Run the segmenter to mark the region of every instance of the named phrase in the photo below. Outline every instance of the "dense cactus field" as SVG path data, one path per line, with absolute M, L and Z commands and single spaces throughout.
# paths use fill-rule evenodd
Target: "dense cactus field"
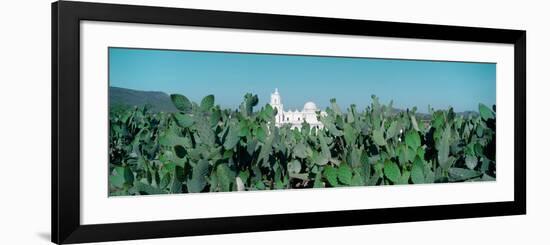
M 111 108 L 109 118 L 109 196 L 178 193 L 216 192 L 354 186 L 369 186 L 438 183 L 473 181 L 490 181 L 496 179 L 495 142 L 496 110 L 480 103 L 478 113 L 462 116 L 451 110 L 430 110 L 429 115 L 420 119 L 416 109 L 398 110 L 389 105 L 380 104 L 377 98 L 373 95 L 371 105 L 366 108 L 358 108 L 352 104 L 349 108 L 340 108 L 334 98 L 326 110 L 327 116 L 318 116 L 325 127 L 321 129 L 310 128 L 306 122 L 298 129 L 274 126 L 275 110 L 268 105 L 258 107 L 258 96 L 247 93 L 238 109 L 221 109 L 212 95 L 206 96 L 200 103 L 191 101 L 182 95 L 173 94 L 171 98 L 179 113 L 150 112 L 147 107 Z

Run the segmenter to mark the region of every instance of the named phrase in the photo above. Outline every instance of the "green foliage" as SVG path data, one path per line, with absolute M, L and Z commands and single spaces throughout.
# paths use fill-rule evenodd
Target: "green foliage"
M 378 146 L 382 146 L 386 145 L 386 142 L 383 135 L 383 129 L 379 129 L 381 128 L 374 130 L 372 135 L 374 143 L 378 145 Z
M 202 111 L 209 111 L 214 105 L 214 95 L 209 95 L 205 97 L 204 97 L 201 103 L 200 107 Z
M 227 164 L 220 164 L 219 166 L 218 164 L 216 175 L 217 173 L 217 179 L 220 187 L 220 191 L 231 191 L 233 181 L 235 177 L 233 171 L 229 168 Z
M 420 116 L 414 110 L 394 110 L 391 104 L 383 105 L 373 95 L 371 105 L 359 111 L 354 104 L 348 108 L 340 108 L 333 98 L 324 115 L 317 114 L 324 127 L 319 129 L 312 128 L 305 122 L 300 129 L 287 126 L 275 127 L 274 115 L 278 112 L 268 105 L 258 108 L 258 96 L 246 93 L 243 101 L 237 110 L 223 109 L 216 105 L 214 95 L 207 95 L 198 104 L 181 95 L 170 95 L 171 99 L 178 112 L 150 112 L 147 107 L 128 107 L 111 110 L 109 118 L 109 185 L 110 195 L 145 195 L 152 194 L 258 190 L 352 186 L 410 184 L 474 181 L 491 181 L 496 179 L 495 148 L 495 137 L 496 113 L 485 105 L 479 105 L 479 115 L 458 116 L 452 109 L 431 111 L 429 116 Z
M 346 164 L 341 164 L 338 169 L 338 179 L 342 184 L 346 185 L 350 185 L 352 181 L 352 169 Z
M 408 131 L 405 137 L 405 141 L 408 147 L 409 147 L 412 149 L 417 149 L 421 144 L 420 138 L 417 132 L 410 130 L 412 131 Z
M 494 119 L 494 115 L 493 111 L 483 104 L 479 104 L 479 110 L 481 117 L 483 120 Z
M 207 184 L 206 178 L 209 174 L 209 166 L 210 168 L 208 161 L 204 160 L 200 160 L 193 168 L 192 173 L 187 182 L 188 191 L 191 192 L 200 192 L 204 189 Z
M 383 169 L 385 177 L 394 183 L 396 183 L 400 180 L 401 176 L 401 172 L 399 166 L 395 163 L 390 160 L 386 160 L 384 164 L 384 168 Z
M 424 167 L 423 160 L 422 160 L 417 156 L 413 164 L 411 171 L 411 179 L 414 184 L 420 184 L 425 182 Z
M 182 95 L 174 94 L 173 93 L 170 97 L 174 105 L 179 110 L 186 113 L 190 111 L 192 107 L 191 103 L 188 98 Z
M 335 168 L 331 166 L 328 166 L 324 168 L 324 175 L 329 184 L 334 187 L 339 185 L 338 182 L 338 170 Z

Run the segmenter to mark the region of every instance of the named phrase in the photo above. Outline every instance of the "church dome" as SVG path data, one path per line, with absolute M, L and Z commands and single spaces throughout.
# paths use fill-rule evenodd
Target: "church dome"
M 316 104 L 312 102 L 309 102 L 305 103 L 304 107 L 304 111 L 316 111 L 317 109 L 316 105 L 314 105 Z

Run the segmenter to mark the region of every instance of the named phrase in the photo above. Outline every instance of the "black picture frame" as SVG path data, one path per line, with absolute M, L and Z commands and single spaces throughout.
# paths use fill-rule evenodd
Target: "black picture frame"
M 296 16 L 186 9 L 78 2 L 62 1 L 52 3 L 52 148 L 51 171 L 52 176 L 51 219 L 52 242 L 60 244 L 201 235 L 327 227 L 464 218 L 526 214 L 526 30 L 513 30 L 374 21 Z M 142 222 L 84 225 L 80 223 L 80 53 L 80 22 L 84 20 L 171 25 L 314 33 L 370 36 L 514 44 L 514 85 L 515 113 L 514 146 L 515 150 L 514 169 L 514 201 L 410 207 L 267 215 Z

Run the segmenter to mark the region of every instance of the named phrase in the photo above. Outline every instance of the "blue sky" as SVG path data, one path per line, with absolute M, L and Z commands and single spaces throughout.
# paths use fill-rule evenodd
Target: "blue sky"
M 277 87 L 281 94 L 285 109 L 301 109 L 306 101 L 314 101 L 321 110 L 328 106 L 330 98 L 336 98 L 339 105 L 343 108 L 355 103 L 361 109 L 370 104 L 372 94 L 377 95 L 384 104 L 394 100 L 394 108 L 411 108 L 416 105 L 421 112 L 426 112 L 429 105 L 437 109 L 445 109 L 451 106 L 457 111 L 477 110 L 479 102 L 492 106 L 496 100 L 496 64 L 482 63 L 356 58 L 238 53 L 109 48 L 109 81 L 111 86 L 141 90 L 183 94 L 197 103 L 206 95 L 215 94 L 216 103 L 224 107 L 236 108 L 240 103 L 244 94 L 248 92 L 259 95 L 260 105 L 269 103 L 270 94 Z

